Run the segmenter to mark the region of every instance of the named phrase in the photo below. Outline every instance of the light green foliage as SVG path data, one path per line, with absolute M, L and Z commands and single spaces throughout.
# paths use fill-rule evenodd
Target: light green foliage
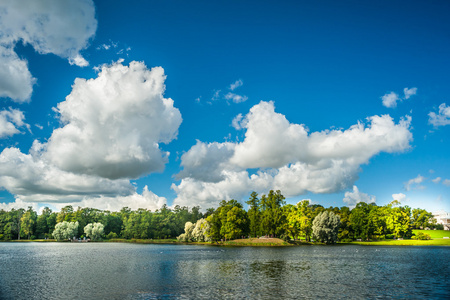
M 21 226 L 21 233 L 29 239 L 30 239 L 31 235 L 35 233 L 35 227 L 37 216 L 36 212 L 31 208 L 33 207 L 28 207 L 28 209 L 22 216 L 20 220 Z
M 56 225 L 54 230 L 52 234 L 54 238 L 58 240 L 59 241 L 66 239 L 71 239 L 77 235 L 79 224 L 78 222 L 70 222 L 64 221 L 57 224 Z
M 433 213 L 429 212 L 424 209 L 417 208 L 412 210 L 412 224 L 413 228 L 418 229 L 429 227 L 434 227 L 435 223 L 436 225 L 436 221 L 433 217 Z
M 411 209 L 407 206 L 403 207 L 395 207 L 390 209 L 389 214 L 387 218 L 386 224 L 389 231 L 393 233 L 397 237 L 406 238 L 410 238 L 412 234 L 411 221 L 410 217 L 411 213 Z
M 100 223 L 88 223 L 84 228 L 84 232 L 87 237 L 94 241 L 99 240 L 104 233 L 104 225 Z
M 338 235 L 338 231 L 340 224 L 340 217 L 332 212 L 330 211 L 324 211 L 318 215 L 314 218 L 312 227 L 313 233 L 314 238 L 324 243 L 329 244 L 336 243 Z
M 429 234 L 421 232 L 417 232 L 413 237 L 412 235 L 412 239 L 423 240 L 430 240 L 431 238 L 431 236 Z
M 210 228 L 210 226 L 207 220 L 202 218 L 203 219 L 200 219 L 194 224 L 188 221 L 185 225 L 185 233 L 184 233 L 177 237 L 177 240 L 181 242 L 211 242 L 212 240 L 208 234 L 208 232 Z

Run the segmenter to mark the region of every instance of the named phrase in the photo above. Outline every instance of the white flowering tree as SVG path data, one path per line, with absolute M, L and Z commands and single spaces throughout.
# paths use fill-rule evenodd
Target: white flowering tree
M 338 231 L 340 224 L 340 219 L 339 215 L 337 215 L 330 211 L 324 211 L 315 217 L 313 221 L 312 228 L 314 238 L 319 241 L 328 244 L 336 243 L 338 235 Z
M 78 230 L 79 223 L 77 222 L 70 222 L 64 221 L 57 224 L 56 225 L 54 230 L 52 234 L 55 239 L 59 241 L 66 239 L 70 239 L 76 237 Z
M 88 223 L 84 228 L 84 232 L 86 236 L 90 238 L 94 241 L 100 239 L 104 232 L 104 225 L 100 223 Z
M 190 222 L 186 222 L 185 227 L 185 233 L 184 233 L 177 237 L 178 240 L 182 242 L 189 242 L 193 241 L 198 242 L 210 242 L 211 240 L 209 236 L 206 233 L 210 226 L 207 220 L 202 218 L 203 219 L 200 219 L 194 224 Z

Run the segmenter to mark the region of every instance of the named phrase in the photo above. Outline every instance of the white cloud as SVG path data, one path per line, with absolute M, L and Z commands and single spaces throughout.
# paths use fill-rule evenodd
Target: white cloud
M 444 179 L 442 183 L 447 186 L 450 186 L 450 179 L 445 179 L 445 181 Z
M 36 80 L 29 71 L 27 61 L 19 58 L 13 50 L 4 47 L 0 45 L 0 97 L 7 97 L 19 103 L 28 102 L 31 96 L 34 83 L 35 85 Z
M 396 93 L 395 92 L 391 92 L 381 97 L 383 106 L 390 108 L 394 108 L 397 106 L 397 102 L 398 102 L 409 99 L 411 96 L 416 95 L 417 91 L 417 87 L 412 87 L 414 88 L 405 88 L 403 89 L 404 97 L 402 98 Z
M 160 197 L 148 190 L 148 186 L 145 186 L 141 195 L 135 192 L 128 196 L 112 196 L 86 197 L 79 201 L 72 202 L 68 199 L 64 202 L 57 202 L 41 203 L 29 201 L 24 201 L 17 197 L 14 202 L 4 203 L 0 203 L 0 209 L 9 210 L 13 208 L 17 209 L 22 208 L 27 208 L 28 206 L 32 206 L 34 210 L 38 211 L 47 206 L 58 211 L 62 208 L 68 205 L 75 207 L 87 207 L 112 211 L 119 211 L 124 207 L 128 207 L 134 210 L 141 208 L 152 210 L 160 209 L 164 204 L 168 204 L 166 198 Z
M 24 122 L 25 117 L 22 111 L 15 109 L 10 108 L 7 110 L 0 111 L 0 138 L 4 138 L 16 134 L 20 133 L 19 127 L 24 127 L 30 128 L 29 125 Z
M 60 170 L 54 166 L 29 154 L 23 154 L 18 148 L 6 148 L 0 154 L 0 185 L 21 200 L 28 202 L 65 202 L 78 200 L 88 195 L 94 196 L 107 195 L 127 195 L 133 193 L 134 188 L 128 180 L 111 180 L 89 175 L 78 175 Z
M 376 201 L 376 197 L 374 196 L 369 196 L 368 194 L 360 192 L 356 185 L 353 186 L 353 191 L 351 192 L 347 191 L 344 196 L 343 201 L 347 204 L 349 208 L 354 209 L 352 208 L 356 207 L 357 203 L 362 202 L 368 203 L 368 204 L 377 202 Z
M 439 112 L 437 115 L 435 112 L 431 112 L 428 114 L 429 118 L 429 124 L 431 124 L 435 127 L 443 126 L 448 125 L 450 124 L 450 106 L 447 106 L 446 103 L 443 103 L 439 105 Z
M 51 0 L 44 0 L 40 1 L 28 0 L 17 1 L 13 0 L 4 0 L 0 5 L 0 43 L 4 45 L 13 46 L 17 41 L 22 41 L 26 44 L 30 44 L 36 51 L 42 54 L 52 53 L 64 58 L 75 59 L 80 55 L 80 51 L 88 46 L 89 39 L 94 36 L 97 26 L 94 3 L 90 0 L 71 0 L 67 1 Z
M 142 194 L 137 194 L 136 189 L 128 179 L 161 170 L 167 161 L 168 153 L 159 149 L 159 143 L 168 143 L 176 137 L 181 118 L 179 110 L 173 106 L 173 100 L 163 98 L 165 77 L 163 68 L 155 68 L 148 70 L 142 62 L 131 62 L 129 66 L 123 66 L 120 62 L 109 66 L 103 66 L 97 78 L 89 80 L 76 79 L 71 93 L 66 100 L 58 105 L 62 127 L 54 130 L 47 143 L 34 142 L 28 154 L 24 154 L 18 148 L 6 148 L 0 154 L 0 186 L 13 194 L 17 201 L 61 204 L 76 203 L 93 207 L 112 207 L 120 209 L 119 206 L 142 207 L 155 209 L 167 200 L 155 195 L 146 188 Z M 23 116 L 10 109 L 8 117 L 13 118 L 17 124 L 23 123 Z
M 395 108 L 397 105 L 397 101 L 401 100 L 400 99 L 398 95 L 394 92 L 390 92 L 389 94 L 386 94 L 380 98 L 382 98 L 382 104 L 386 107 L 391 108 Z
M 404 88 L 404 99 L 409 99 L 411 96 L 416 95 L 417 91 L 417 89 L 418 88 L 414 87 L 410 89 L 406 88 Z
M 233 91 L 237 88 L 238 88 L 243 85 L 243 81 L 240 79 L 236 81 L 230 85 L 229 89 L 232 91 Z
M 80 174 L 90 174 L 112 179 L 123 178 L 136 178 L 144 174 L 161 171 L 168 160 L 169 153 L 162 151 L 159 147 L 159 143 L 168 143 L 176 138 L 182 119 L 179 110 L 173 106 L 173 99 L 163 98 L 165 77 L 164 71 L 160 66 L 150 70 L 141 62 L 130 62 L 129 67 L 123 65 L 119 62 L 109 66 L 103 66 L 97 78 L 88 80 L 76 78 L 71 94 L 67 96 L 65 101 L 58 104 L 58 110 L 61 120 L 65 125 L 61 128 L 54 130 L 47 144 L 43 145 L 43 157 L 54 165 L 63 170 Z
M 231 100 L 235 103 L 239 103 L 244 102 L 248 100 L 248 97 L 229 92 L 225 95 L 225 99 L 230 100 Z
M 141 208 L 148 209 L 154 211 L 160 208 L 165 204 L 167 204 L 167 199 L 164 197 L 160 197 L 148 190 L 148 186 L 145 186 L 142 194 L 134 192 L 133 194 L 126 196 L 117 196 L 109 197 L 103 195 L 97 198 L 86 198 L 79 202 L 74 203 L 73 206 L 89 207 L 104 210 L 115 211 L 119 211 L 124 207 L 128 207 L 134 210 Z M 62 207 L 69 204 L 59 205 Z
M 406 195 L 402 193 L 397 193 L 399 194 L 392 194 L 393 201 L 394 200 L 396 200 L 402 203 L 407 200 Z
M 17 102 L 27 102 L 30 98 L 35 80 L 28 69 L 27 62 L 19 58 L 14 51 L 15 45 L 19 42 L 30 45 L 40 54 L 52 53 L 61 57 L 68 59 L 70 64 L 75 64 L 79 66 L 85 66 L 89 63 L 81 56 L 80 51 L 86 48 L 90 39 L 94 36 L 97 26 L 97 21 L 95 17 L 95 8 L 92 0 L 70 0 L 66 1 L 52 0 L 43 0 L 39 1 L 29 0 L 18 1 L 14 0 L 5 0 L 0 2 L 0 83 L 0 97 L 8 97 Z
M 216 182 L 223 180 L 222 170 L 227 169 L 233 169 L 228 162 L 234 152 L 235 144 L 227 142 L 223 143 L 213 143 L 207 144 L 197 141 L 197 143 L 187 152 L 182 155 L 181 160 L 182 160 L 181 165 L 183 169 L 176 177 L 180 179 L 190 177 L 203 181 Z
M 407 191 L 411 190 L 412 189 L 424 189 L 425 187 L 421 185 L 420 185 L 426 178 L 420 175 L 419 175 L 415 178 L 411 179 L 407 182 L 406 182 L 404 186 Z
M 432 182 L 437 183 L 439 183 L 441 181 L 441 177 L 438 177 L 434 179 L 433 178 Z
M 361 165 L 369 162 L 370 158 L 381 152 L 400 152 L 409 149 L 409 142 L 413 139 L 409 129 L 411 118 L 407 117 L 396 124 L 389 115 L 369 117 L 367 127 L 360 122 L 346 130 L 328 130 L 309 134 L 304 125 L 290 123 L 283 115 L 275 112 L 273 102 L 262 102 L 252 107 L 245 117 L 239 116 L 233 120 L 234 127 L 245 129 L 245 139 L 239 143 L 217 143 L 205 144 L 198 142 L 182 158 L 182 165 L 185 169 L 178 175 L 183 181 L 177 186 L 171 186 L 178 193 L 174 203 L 197 202 L 208 207 L 230 195 L 239 199 L 253 190 L 265 192 L 270 189 L 281 189 L 286 196 L 297 196 L 308 192 L 319 193 L 329 193 L 343 190 L 351 186 L 357 180 Z M 248 170 L 254 170 L 250 176 Z M 193 196 L 197 193 L 203 197 Z M 227 190 L 220 191 L 219 187 Z M 220 150 L 221 155 L 216 154 Z
M 231 126 L 237 130 L 240 130 L 244 128 L 245 126 L 245 124 L 243 124 L 241 125 L 243 119 L 243 115 L 240 113 L 234 118 L 233 118 Z

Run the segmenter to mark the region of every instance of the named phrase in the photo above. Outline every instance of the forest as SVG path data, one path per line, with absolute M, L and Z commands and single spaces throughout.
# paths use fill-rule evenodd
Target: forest
M 442 229 L 442 225 L 437 224 L 431 213 L 423 209 L 403 206 L 396 200 L 384 206 L 360 202 L 352 209 L 345 207 L 332 207 L 326 208 L 317 204 L 311 204 L 307 199 L 294 204 L 286 204 L 285 198 L 280 191 L 271 191 L 266 195 L 253 192 L 247 202 L 247 211 L 243 204 L 235 200 L 221 201 L 217 208 L 209 208 L 202 212 L 198 206 L 192 208 L 176 206 L 172 208 L 165 206 L 153 212 L 146 209 L 132 210 L 126 206 L 117 212 L 79 207 L 75 210 L 72 206 L 66 206 L 56 213 L 46 206 L 39 214 L 30 207 L 23 209 L 0 210 L 0 240 L 43 239 L 54 239 L 56 235 L 55 228 L 67 223 L 77 223 L 72 235 L 77 238 L 85 238 L 86 228 L 92 230 L 93 226 L 101 225 L 101 238 L 106 239 L 173 239 L 178 237 L 180 241 L 209 241 L 230 240 L 238 238 L 266 236 L 309 241 L 321 234 L 312 232 L 321 226 L 327 231 L 329 229 L 336 233 L 331 242 L 341 241 L 348 242 L 359 239 L 364 240 L 373 240 L 395 238 L 411 238 L 413 229 L 430 228 Z

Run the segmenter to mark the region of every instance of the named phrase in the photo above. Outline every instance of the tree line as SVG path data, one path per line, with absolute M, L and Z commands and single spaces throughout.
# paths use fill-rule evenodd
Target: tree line
M 401 206 L 397 200 L 383 206 L 361 202 L 352 209 L 345 207 L 332 207 L 326 208 L 317 204 L 312 204 L 306 199 L 295 204 L 286 204 L 285 198 L 280 191 L 271 191 L 260 196 L 254 191 L 246 203 L 249 209 L 245 210 L 243 204 L 235 200 L 221 201 L 217 208 L 209 208 L 203 214 L 198 206 L 192 208 L 176 206 L 172 209 L 166 206 L 153 212 L 146 209 L 132 210 L 126 206 L 117 212 L 79 207 L 75 210 L 72 206 L 66 206 L 56 213 L 47 207 L 39 214 L 30 207 L 23 209 L 0 210 L 0 240 L 33 239 L 55 238 L 54 231 L 58 224 L 64 222 L 73 223 L 78 222 L 78 226 L 72 231 L 75 237 L 86 237 L 85 227 L 89 224 L 103 224 L 103 237 L 109 239 L 115 238 L 134 239 L 163 239 L 179 237 L 181 241 L 212 241 L 229 240 L 244 237 L 255 237 L 266 236 L 310 241 L 314 238 L 327 242 L 360 240 L 371 240 L 389 238 L 411 238 L 413 229 L 428 228 L 442 229 L 433 217 L 432 213 L 420 208 L 413 209 L 407 206 Z

